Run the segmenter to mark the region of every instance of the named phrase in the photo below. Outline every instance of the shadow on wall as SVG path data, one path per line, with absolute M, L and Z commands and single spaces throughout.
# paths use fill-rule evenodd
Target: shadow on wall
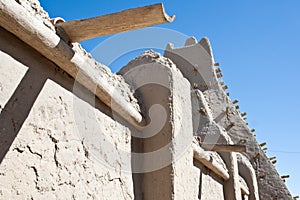
M 10 33 L 0 27 L 0 51 L 1 51 L 9 55 L 18 62 L 19 62 L 29 68 L 15 90 L 2 110 L 0 114 L 0 163 L 1 163 L 17 135 L 30 112 L 34 103 L 41 91 L 47 79 L 50 79 L 57 83 L 72 93 L 74 79 L 70 77 L 53 63 L 44 57 Z M 76 96 L 93 106 L 94 106 L 102 112 L 111 117 L 112 115 L 111 110 L 100 101 L 95 99 L 94 95 L 83 87 L 78 90 L 76 88 Z M 8 70 L 10 66 L 6 66 Z

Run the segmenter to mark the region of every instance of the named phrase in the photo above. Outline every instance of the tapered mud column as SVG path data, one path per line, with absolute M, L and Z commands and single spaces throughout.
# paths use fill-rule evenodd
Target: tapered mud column
M 255 171 L 251 164 L 247 158 L 241 154 L 237 154 L 238 162 L 238 166 L 240 175 L 243 177 L 246 182 L 249 189 L 249 200 L 259 200 L 258 185 L 256 176 Z
M 239 182 L 238 166 L 237 161 L 236 153 L 220 153 L 221 156 L 225 162 L 229 171 L 230 179 L 224 182 L 224 194 L 225 200 L 241 200 L 241 192 Z
M 192 142 L 192 121 L 190 91 L 190 84 L 181 74 L 170 61 L 166 64 L 160 64 L 167 60 L 154 52 L 148 51 L 133 61 L 127 66 L 121 70 L 121 73 L 128 82 L 136 87 L 136 93 L 144 106 L 143 113 L 147 122 L 147 126 L 140 130 L 140 135 L 134 137 L 139 137 L 143 144 L 142 150 L 139 156 L 132 155 L 133 163 L 133 171 L 139 171 L 142 175 L 142 199 L 165 199 L 163 200 L 174 199 L 182 200 L 185 199 L 193 199 L 195 192 L 191 192 L 190 183 L 196 178 L 192 174 L 193 159 Z M 142 167 L 140 168 L 142 162 Z

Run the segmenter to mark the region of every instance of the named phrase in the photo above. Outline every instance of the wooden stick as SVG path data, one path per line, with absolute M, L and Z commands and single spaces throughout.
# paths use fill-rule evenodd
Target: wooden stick
M 105 15 L 97 17 L 80 20 L 74 20 L 66 22 L 56 24 L 56 26 L 62 28 L 68 36 L 71 42 L 77 42 L 90 39 L 95 37 L 108 35 L 142 28 L 155 25 L 160 24 L 171 22 L 174 20 L 175 16 L 169 16 L 165 13 L 164 8 L 162 3 L 148 6 L 130 9 L 115 13 Z
M 238 100 L 235 100 L 231 103 L 235 104 L 239 102 Z
M 266 142 L 262 142 L 264 143 L 262 143 L 258 145 L 262 147 L 266 145 Z
M 281 176 L 282 179 L 286 179 L 290 177 L 289 175 L 285 175 Z
M 257 159 L 261 156 L 259 155 L 261 154 L 257 153 L 253 155 L 253 159 Z
M 276 156 L 272 156 L 274 157 L 270 157 L 269 160 L 271 161 L 276 159 Z
M 207 150 L 221 152 L 246 152 L 246 147 L 245 145 L 241 145 L 233 144 L 235 145 L 225 144 L 214 144 L 200 143 L 200 146 L 205 149 Z

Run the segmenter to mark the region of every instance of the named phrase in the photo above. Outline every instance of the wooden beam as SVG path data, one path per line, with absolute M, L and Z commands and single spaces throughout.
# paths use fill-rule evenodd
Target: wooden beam
M 276 156 L 272 156 L 274 157 L 270 157 L 269 160 L 271 161 L 276 159 Z
M 70 42 L 77 42 L 97 37 L 102 36 L 138 29 L 159 24 L 171 22 L 174 20 L 175 16 L 169 16 L 165 13 L 164 8 L 162 3 L 158 4 L 125 10 L 120 12 L 105 15 L 97 17 L 80 20 L 74 20 L 60 23 L 56 24 L 57 27 L 62 28 L 69 38 Z
M 262 147 L 266 145 L 266 142 L 262 142 L 264 143 L 262 143 L 258 145 Z
M 234 145 L 228 144 L 214 144 L 200 143 L 200 146 L 206 150 L 221 152 L 246 152 L 246 146 L 244 145 L 232 144 Z
M 291 177 L 288 175 L 284 175 L 280 177 L 283 179 L 286 179 Z

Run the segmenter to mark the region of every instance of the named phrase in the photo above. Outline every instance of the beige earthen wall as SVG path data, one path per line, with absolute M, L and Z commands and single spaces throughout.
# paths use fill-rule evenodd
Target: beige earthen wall
M 90 147 L 84 140 L 83 129 L 97 134 L 97 130 L 88 130 L 96 127 L 88 127 L 89 120 L 96 120 L 99 126 L 99 134 L 104 134 L 115 146 L 115 150 L 122 149 L 130 152 L 131 145 L 130 130 L 123 125 L 113 120 L 109 109 L 97 100 L 93 101 L 91 94 L 82 88 L 78 90 L 76 95 L 72 92 L 74 81 L 65 74 L 56 66 L 11 34 L 0 27 L 0 112 L 0 153 L 1 157 L 0 174 L 0 199 L 119 199 L 133 199 L 133 186 L 131 173 L 122 172 L 119 167 L 124 163 L 130 166 L 130 157 L 122 157 L 117 154 L 104 152 L 104 157 L 116 165 L 111 167 L 103 165 L 89 149 Z M 79 107 L 88 118 L 83 119 L 76 117 L 76 111 Z M 98 147 L 100 152 L 105 150 Z M 79 124 L 84 127 L 78 127 L 78 120 Z
M 216 199 L 220 200 L 224 200 L 224 192 L 223 188 L 224 180 L 216 175 L 216 174 L 207 168 L 198 161 L 194 160 L 194 170 L 197 171 L 196 176 L 198 180 L 197 185 L 193 186 L 193 187 L 198 189 L 197 194 L 197 196 L 195 196 L 195 199 L 216 200 Z

